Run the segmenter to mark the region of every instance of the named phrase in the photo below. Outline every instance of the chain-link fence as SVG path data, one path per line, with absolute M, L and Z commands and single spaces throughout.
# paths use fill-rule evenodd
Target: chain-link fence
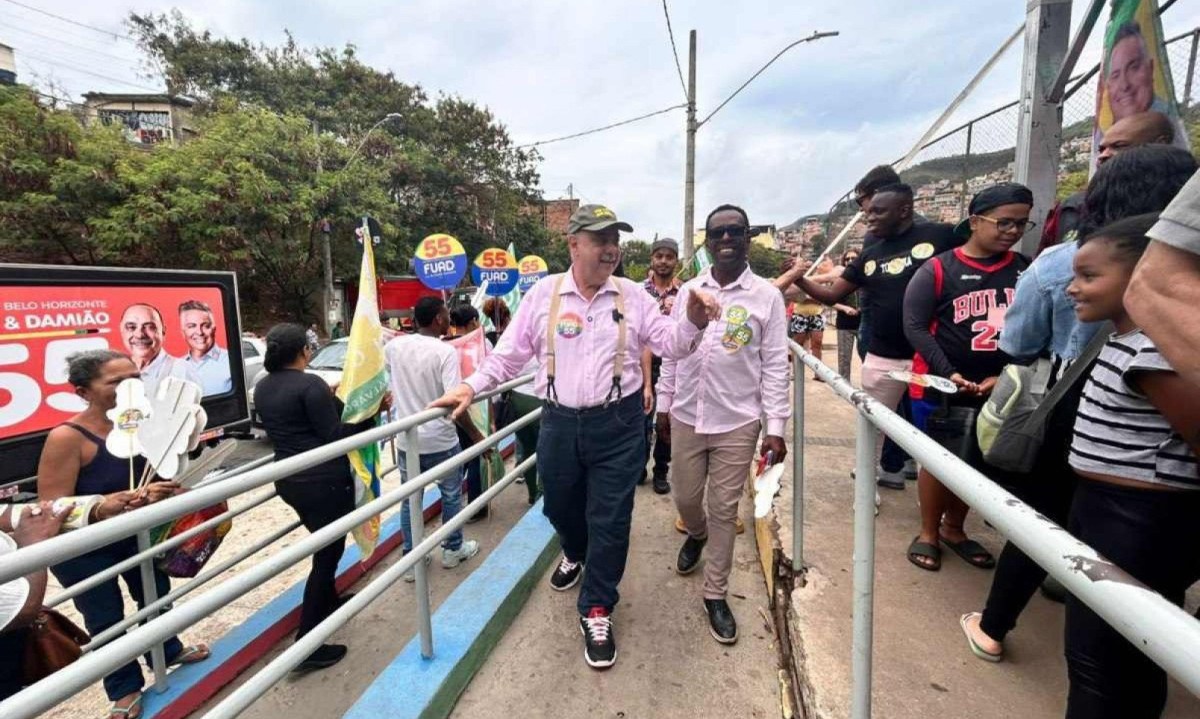
M 964 215 L 970 198 L 983 187 L 1012 178 L 1019 117 L 1018 102 L 1014 101 L 975 118 L 947 132 L 924 145 L 901 177 L 914 188 L 914 210 L 932 221 L 956 222 Z M 1092 123 L 1096 104 L 1097 66 L 1069 81 L 1063 107 L 1063 140 L 1060 158 L 1060 176 L 1087 168 L 1090 159 Z M 1197 50 L 1200 43 L 1200 27 L 1167 40 L 1166 45 L 1176 97 L 1181 109 L 1190 107 L 1200 87 L 1197 76 Z M 819 230 L 829 238 L 836 236 L 858 211 L 849 191 L 830 208 Z M 850 231 L 849 244 L 860 240 L 866 229 L 861 223 Z M 797 232 L 810 235 L 817 230 L 809 223 L 807 229 L 798 227 Z M 791 244 L 800 245 L 809 237 L 796 237 Z

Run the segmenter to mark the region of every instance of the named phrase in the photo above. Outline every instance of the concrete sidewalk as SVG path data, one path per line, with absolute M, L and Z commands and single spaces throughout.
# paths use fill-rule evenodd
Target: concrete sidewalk
M 526 606 L 462 696 L 452 716 L 467 719 L 502 717 L 644 717 L 694 719 L 701 717 L 779 717 L 780 709 L 777 656 L 772 629 L 764 616 L 768 601 L 751 530 L 738 537 L 728 599 L 739 623 L 739 641 L 733 646 L 720 645 L 710 637 L 701 597 L 701 571 L 682 578 L 672 570 L 684 536 L 673 531 L 675 508 L 670 496 L 655 495 L 648 485 L 638 488 L 628 569 L 620 587 L 622 600 L 614 616 L 619 659 L 613 668 L 599 673 L 585 665 L 576 609 L 577 589 L 554 593 L 545 582 L 535 588 Z M 743 499 L 742 517 L 753 528 L 751 504 Z
M 941 572 L 926 572 L 908 563 L 904 550 L 919 530 L 916 483 L 910 481 L 904 491 L 880 489 L 883 502 L 877 522 L 876 549 L 873 716 L 891 719 L 914 719 L 935 716 L 981 719 L 1062 717 L 1064 713 L 1067 684 L 1062 638 L 1063 607 L 1036 595 L 1006 643 L 1006 660 L 992 665 L 972 656 L 957 622 L 961 614 L 982 609 L 993 573 L 973 568 L 946 551 Z M 821 383 L 807 381 L 806 390 L 805 583 L 793 590 L 790 623 L 807 716 L 833 719 L 849 716 L 850 706 L 853 524 L 852 511 L 855 412 Z M 775 503 L 784 553 L 790 555 L 792 543 L 792 482 L 789 477 Z M 1200 702 L 1173 681 L 1165 718 L 1200 717 Z M 1004 540 L 973 514 L 967 521 L 967 532 L 998 555 Z

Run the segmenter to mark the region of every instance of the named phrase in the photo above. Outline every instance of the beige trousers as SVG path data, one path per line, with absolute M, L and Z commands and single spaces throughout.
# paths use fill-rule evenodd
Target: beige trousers
M 719 434 L 698 434 L 693 427 L 671 417 L 671 438 L 672 494 L 689 536 L 697 538 L 706 537 L 703 595 L 705 599 L 725 599 L 728 587 L 728 578 L 732 564 L 738 503 L 745 488 L 755 453 L 761 422 L 754 421 L 737 429 Z

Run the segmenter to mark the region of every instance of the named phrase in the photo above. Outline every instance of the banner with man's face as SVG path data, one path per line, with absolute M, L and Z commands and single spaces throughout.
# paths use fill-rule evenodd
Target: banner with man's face
M 1091 167 L 1094 173 L 1101 155 L 1101 145 L 1106 135 L 1118 124 L 1117 135 L 1145 136 L 1147 126 L 1170 126 L 1173 130 L 1172 144 L 1185 148 L 1190 147 L 1176 101 L 1169 60 L 1163 40 L 1163 33 L 1157 0 L 1112 0 L 1111 13 L 1105 32 L 1104 52 L 1098 84 Z

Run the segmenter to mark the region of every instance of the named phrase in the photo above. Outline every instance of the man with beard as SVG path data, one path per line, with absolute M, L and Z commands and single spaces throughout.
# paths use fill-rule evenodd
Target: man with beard
M 232 378 L 228 351 L 216 344 L 216 330 L 212 310 L 206 303 L 196 300 L 189 300 L 178 306 L 182 332 L 190 353 L 183 359 L 193 370 L 200 381 L 204 397 L 224 394 L 232 390 Z
M 667 478 L 671 453 L 669 427 L 658 424 L 656 433 L 655 414 L 655 396 L 654 391 L 660 376 L 662 359 L 647 351 L 643 355 L 643 372 L 648 360 L 650 369 L 648 388 L 650 392 L 645 398 L 647 407 L 647 463 L 650 458 L 652 445 L 654 462 L 653 475 L 653 490 L 659 494 L 669 494 L 670 486 Z M 642 286 L 657 303 L 662 314 L 669 315 L 673 309 L 681 284 L 675 276 L 678 266 L 678 244 L 674 239 L 664 238 L 655 241 L 651 246 L 650 274 Z
M 604 205 L 591 204 L 580 207 L 570 218 L 567 241 L 572 261 L 568 272 L 546 277 L 530 290 L 501 340 L 475 373 L 430 406 L 453 408 L 455 417 L 466 411 L 475 396 L 517 376 L 532 357 L 540 360 L 535 393 L 545 398 L 537 450 L 538 475 L 543 485 L 545 513 L 559 535 L 564 555 L 550 578 L 551 588 L 563 592 L 583 580 L 577 605 L 587 665 L 603 670 L 617 661 L 611 614 L 619 599 L 617 588 L 627 561 L 634 493 L 645 459 L 645 431 L 641 358 L 645 348 L 664 358 L 679 358 L 690 352 L 699 334 L 721 311 L 715 299 L 701 290 L 691 293 L 677 320 L 662 315 L 656 303 L 636 282 L 612 276 L 621 258 L 619 230 L 633 231 Z
M 750 225 L 745 211 L 733 205 L 720 205 L 706 219 L 706 242 L 714 264 L 682 287 L 679 301 L 687 303 L 692 293 L 702 291 L 715 294 L 723 309 L 723 318 L 706 328 L 694 353 L 678 360 L 664 359 L 658 388 L 659 424 L 670 427 L 675 468 L 675 501 L 688 535 L 677 556 L 677 574 L 693 573 L 707 544 L 709 557 L 704 571 L 703 598 L 712 636 L 720 643 L 731 644 L 737 641 L 737 624 L 726 600 L 734 546 L 738 505 L 755 452 L 763 416 L 766 420 L 766 436 L 761 448 L 777 462 L 787 455 L 783 433 L 789 417 L 787 323 L 784 299 L 771 282 L 758 276 L 749 268 Z M 678 303 L 672 316 L 682 317 Z
M 160 311 L 151 304 L 137 303 L 126 308 L 118 326 L 124 349 L 137 366 L 148 397 L 153 395 L 160 379 L 170 376 L 188 380 L 200 385 L 201 381 L 192 367 L 181 359 L 168 355 L 163 346 L 165 327 Z

